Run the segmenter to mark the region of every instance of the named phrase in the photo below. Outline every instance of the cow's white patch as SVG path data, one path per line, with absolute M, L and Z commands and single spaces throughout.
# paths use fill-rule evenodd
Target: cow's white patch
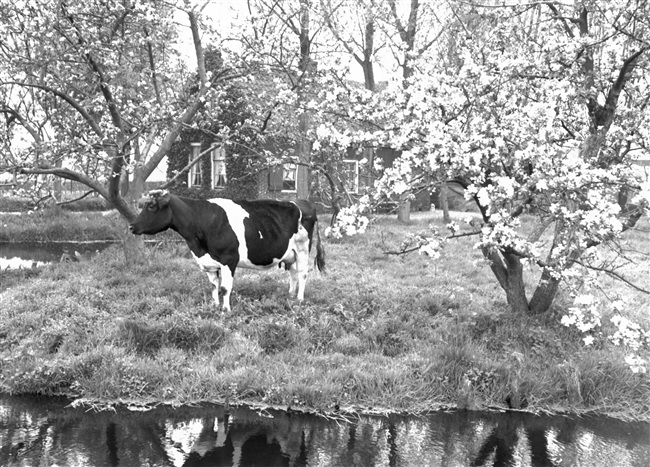
M 307 240 L 307 232 L 300 224 L 299 231 L 291 237 L 286 252 L 279 258 L 274 258 L 271 264 L 264 266 L 254 264 L 249 260 L 248 253 L 248 249 L 245 240 L 245 231 L 244 220 L 250 216 L 241 206 L 228 199 L 216 198 L 209 201 L 220 206 L 225 211 L 228 221 L 236 236 L 238 243 L 239 262 L 236 266 L 250 269 L 263 270 L 271 268 L 278 265 L 282 261 L 289 263 L 296 261 L 294 252 L 298 251 L 296 245 L 296 240 L 303 237 Z M 260 238 L 264 238 L 263 237 L 260 231 Z
M 208 254 L 198 257 L 192 251 L 192 255 L 202 271 L 206 273 L 210 282 L 214 285 L 212 296 L 218 308 L 220 304 L 219 294 L 220 294 L 222 283 L 222 271 L 226 271 L 230 272 L 228 268 L 224 268 L 219 262 L 215 260 Z M 226 300 L 224 295 L 224 308 L 229 309 L 229 301 Z M 229 299 L 229 292 L 228 297 Z
M 195 260 L 198 264 L 202 271 L 206 272 L 210 271 L 211 272 L 219 271 L 222 266 L 219 262 L 215 260 L 207 253 L 203 256 L 199 257 L 192 253 Z
M 243 267 L 249 267 L 250 262 L 248 259 L 248 251 L 245 239 L 245 231 L 244 220 L 249 217 L 248 212 L 244 210 L 241 206 L 228 199 L 217 198 L 208 200 L 210 202 L 218 205 L 225 211 L 228 221 L 236 236 L 238 243 L 238 251 L 240 259 L 238 266 Z

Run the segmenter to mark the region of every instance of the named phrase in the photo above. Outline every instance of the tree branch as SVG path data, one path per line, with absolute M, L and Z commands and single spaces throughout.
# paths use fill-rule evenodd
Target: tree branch
M 83 174 L 64 168 L 54 167 L 56 168 L 20 168 L 20 173 L 23 174 L 50 175 L 58 176 L 58 177 L 82 183 L 98 193 L 106 199 L 109 200 L 108 190 L 99 182 Z
M 40 89 L 56 96 L 60 98 L 72 107 L 88 122 L 95 134 L 101 138 L 104 138 L 104 133 L 95 120 L 84 108 L 84 107 L 73 98 L 67 94 L 63 92 L 43 84 L 23 83 L 25 82 L 8 81 L 10 82 L 0 82 L 0 85 L 16 85 L 24 87 Z
M 159 188 L 164 189 L 168 188 L 174 184 L 180 177 L 183 173 L 187 171 L 201 160 L 202 160 L 205 155 L 210 153 L 213 150 L 219 147 L 219 145 L 213 144 L 207 149 L 199 154 L 196 158 L 192 160 L 184 167 L 180 170 L 178 172 L 175 176 Z
M 618 100 L 628 78 L 635 66 L 637 59 L 647 51 L 650 50 L 650 46 L 645 46 L 630 56 L 625 60 L 616 80 L 609 92 L 604 105 L 600 110 L 602 111 L 601 119 L 601 123 L 604 128 L 608 129 L 613 121 Z
M 645 289 L 633 283 L 620 274 L 610 269 L 588 265 L 581 261 L 575 259 L 575 263 L 587 269 L 596 271 L 604 273 L 615 278 L 616 279 L 621 281 L 630 287 L 640 292 L 650 295 L 650 290 Z
M 61 201 L 57 201 L 56 204 L 59 205 L 71 204 L 72 203 L 80 200 L 83 199 L 93 193 L 95 193 L 95 190 L 90 190 L 78 197 L 71 200 Z
M 40 135 L 36 129 L 16 110 L 7 106 L 0 109 L 0 113 L 4 113 L 8 114 L 18 120 L 22 127 L 26 129 L 30 134 L 36 143 L 39 144 L 42 142 Z M 7 124 L 9 127 L 9 122 Z
M 189 11 L 187 12 L 190 23 L 190 28 L 192 35 L 195 53 L 197 60 L 197 68 L 200 81 L 204 87 L 208 81 L 205 65 L 204 53 L 199 30 L 197 17 L 193 11 Z

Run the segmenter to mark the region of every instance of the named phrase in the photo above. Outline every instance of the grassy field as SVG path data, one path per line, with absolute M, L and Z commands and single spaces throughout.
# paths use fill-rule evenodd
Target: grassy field
M 0 213 L 0 242 L 18 241 L 29 242 L 43 242 L 63 240 L 68 241 L 109 240 L 120 240 L 120 227 L 116 219 L 117 213 L 89 212 L 72 212 L 59 208 L 49 208 L 43 210 L 28 212 L 14 213 L 8 212 Z
M 310 271 L 304 304 L 288 299 L 288 274 L 279 270 L 264 272 L 238 270 L 233 295 L 233 311 L 225 315 L 213 306 L 209 281 L 185 255 L 186 247 L 170 241 L 150 251 L 147 264 L 125 267 L 121 249 L 108 249 L 91 261 L 53 265 L 24 275 L 0 291 L 0 389 L 13 393 L 63 394 L 106 403 L 136 401 L 142 403 L 241 402 L 302 409 L 416 412 L 451 407 L 474 409 L 509 407 L 556 412 L 596 412 L 629 419 L 650 420 L 650 375 L 631 372 L 624 362 L 624 350 L 602 337 L 586 348 L 578 331 L 559 324 L 569 298 L 560 295 L 552 312 L 538 317 L 513 314 L 506 305 L 504 296 L 470 237 L 457 240 L 435 262 L 419 254 L 388 256 L 382 250 L 396 248 L 407 233 L 423 230 L 430 222 L 441 223 L 436 213 L 417 214 L 407 227 L 385 217 L 374 223 L 367 234 L 339 240 L 326 240 L 328 271 L 325 275 Z M 648 297 L 608 280 L 603 287 L 611 299 L 624 294 L 635 306 L 627 312 L 647 330 L 650 326 Z M 627 267 L 648 288 L 648 260 Z M 633 243 L 647 240 L 647 232 L 633 232 Z M 612 325 L 605 314 L 602 319 L 604 335 Z

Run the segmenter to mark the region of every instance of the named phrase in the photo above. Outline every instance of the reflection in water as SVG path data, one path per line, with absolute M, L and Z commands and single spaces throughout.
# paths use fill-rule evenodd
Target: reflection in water
M 132 412 L 124 409 L 97 413 L 66 407 L 66 400 L 22 398 L 0 395 L 0 465 L 15 466 L 49 465 L 82 466 L 378 466 L 569 466 L 578 465 L 601 466 L 650 466 L 650 424 L 626 423 L 604 418 L 583 418 L 551 417 L 517 413 L 501 414 L 473 412 L 440 413 L 419 417 L 358 417 L 346 420 L 333 420 L 315 416 L 271 410 L 233 409 L 227 412 L 219 406 L 173 408 L 163 407 L 146 412 Z
M 59 262 L 64 256 L 69 258 L 73 261 L 86 259 L 96 252 L 115 244 L 115 242 L 105 241 L 97 242 L 0 242 L 0 270 L 39 267 L 52 262 Z

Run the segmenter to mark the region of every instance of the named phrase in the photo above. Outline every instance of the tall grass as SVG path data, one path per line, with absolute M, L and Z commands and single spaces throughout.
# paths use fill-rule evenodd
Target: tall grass
M 121 227 L 116 215 L 108 215 L 98 212 L 72 212 L 55 207 L 37 211 L 6 214 L 0 214 L 0 241 L 4 242 L 17 241 L 27 242 L 70 241 L 105 240 L 116 240 L 120 238 L 119 234 Z
M 183 403 L 199 401 L 242 401 L 263 404 L 333 410 L 337 409 L 415 411 L 452 407 L 476 409 L 494 407 L 577 412 L 595 411 L 628 418 L 650 419 L 650 381 L 647 375 L 632 373 L 623 361 L 623 352 L 604 338 L 588 349 L 577 331 L 560 325 L 561 304 L 545 315 L 536 317 L 511 313 L 501 291 L 469 238 L 453 243 L 437 263 L 421 255 L 399 256 L 387 255 L 381 250 L 393 248 L 408 234 L 440 220 L 428 217 L 404 226 L 386 218 L 376 222 L 367 235 L 326 242 L 329 272 L 325 275 L 310 271 L 304 304 L 288 297 L 288 275 L 282 270 L 263 272 L 238 270 L 233 295 L 233 312 L 223 313 L 213 306 L 210 283 L 192 261 L 179 255 L 176 247 L 153 249 L 146 264 L 126 266 L 119 248 L 109 249 L 88 262 L 51 265 L 0 294 L 0 387 L 6 391 L 62 394 L 108 401 L 129 399 Z M 634 303 L 648 310 L 648 297 L 634 295 Z M 609 294 L 633 293 L 612 282 Z M 630 310 L 647 330 L 650 322 L 636 310 Z
M 0 196 L 0 212 L 27 212 L 36 209 L 48 209 L 53 208 L 69 211 L 105 211 L 111 208 L 110 204 L 105 200 L 99 196 L 82 198 L 76 201 L 63 204 L 56 205 L 52 199 L 47 200 L 38 206 L 34 200 L 30 198 L 4 195 Z

